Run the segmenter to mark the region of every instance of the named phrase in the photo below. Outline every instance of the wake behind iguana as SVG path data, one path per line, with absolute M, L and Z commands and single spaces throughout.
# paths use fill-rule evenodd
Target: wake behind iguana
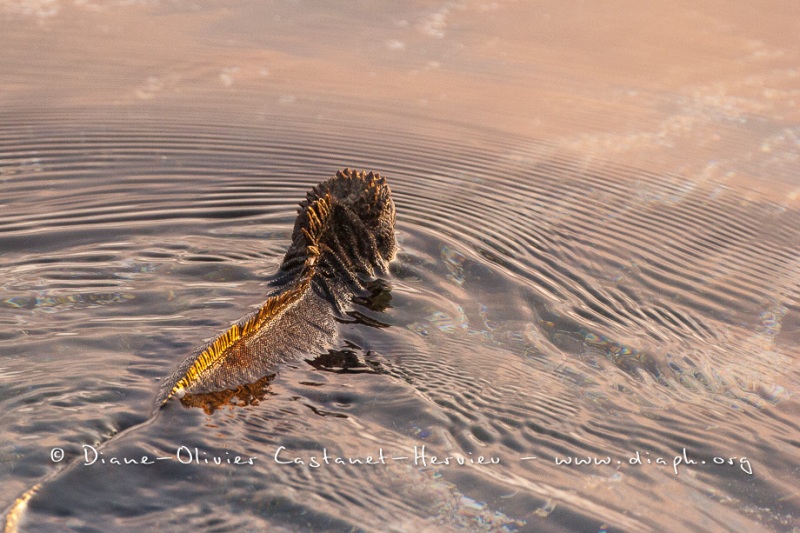
M 397 249 L 394 233 L 395 208 L 389 187 L 381 175 L 345 169 L 313 188 L 301 203 L 291 237 L 292 241 L 273 284 L 274 289 L 261 307 L 230 327 L 184 362 L 162 388 L 151 422 L 171 396 L 180 397 L 184 405 L 204 407 L 208 412 L 225 403 L 237 390 L 262 387 L 268 382 L 278 363 L 320 351 L 335 338 L 337 318 L 358 293 L 368 288 L 369 277 L 385 272 Z M 15 531 L 28 502 L 53 478 L 77 463 L 76 459 L 61 470 L 55 471 L 21 495 L 6 512 L 5 532 Z M 127 433 L 138 425 L 117 434 Z

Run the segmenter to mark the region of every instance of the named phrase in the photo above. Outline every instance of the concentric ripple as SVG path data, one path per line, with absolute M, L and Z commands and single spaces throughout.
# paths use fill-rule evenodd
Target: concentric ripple
M 737 187 L 579 158 L 559 148 L 439 122 L 425 125 L 424 131 L 389 131 L 309 119 L 225 115 L 217 121 L 171 110 L 159 117 L 61 112 L 0 116 L 0 281 L 4 290 L 0 305 L 4 461 L 11 467 L 0 476 L 6 505 L 44 478 L 19 517 L 24 531 L 55 530 L 64 516 L 70 529 L 143 529 L 191 524 L 200 528 L 361 529 L 496 530 L 659 529 L 666 527 L 779 528 L 798 517 L 797 501 L 787 498 L 798 463 L 795 391 L 800 383 L 797 346 L 800 212 Z M 385 313 L 356 305 L 364 319 L 342 325 L 342 343 L 369 371 L 318 368 L 299 361 L 281 368 L 258 405 L 206 414 L 174 405 L 148 419 L 157 385 L 191 350 L 257 305 L 287 246 L 297 204 L 311 185 L 347 166 L 378 171 L 389 179 L 397 207 L 401 251 L 389 279 L 391 302 Z M 96 446 L 104 457 L 171 457 L 154 465 L 82 464 L 86 445 Z M 384 453 L 386 464 L 311 465 L 311 457 L 363 458 Z M 608 465 L 568 466 L 555 461 L 572 457 L 610 458 Z M 665 494 L 674 495 L 682 513 L 666 517 L 659 507 Z M 449 465 L 414 462 L 423 445 L 429 456 L 452 457 Z M 197 455 L 194 464 L 182 464 L 175 456 L 179 446 Z M 54 463 L 47 459 L 55 447 L 78 461 Z M 258 459 L 242 466 L 225 463 L 232 456 Z M 498 464 L 478 464 L 478 457 L 498 459 Z M 698 463 L 675 465 L 675 456 Z

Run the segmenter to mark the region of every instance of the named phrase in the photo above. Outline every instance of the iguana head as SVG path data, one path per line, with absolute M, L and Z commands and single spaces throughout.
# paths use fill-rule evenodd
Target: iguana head
M 294 249 L 305 248 L 309 253 L 324 256 L 328 254 L 336 255 L 338 265 L 351 269 L 356 273 L 372 273 L 373 269 L 384 270 L 396 254 L 396 244 L 394 230 L 396 215 L 390 189 L 383 177 L 376 173 L 368 173 L 345 169 L 313 188 L 301 204 L 292 237 Z M 291 249 L 286 258 L 297 255 Z
M 353 201 L 349 204 L 354 213 L 358 216 L 371 231 L 376 241 L 379 253 L 387 263 L 394 258 L 396 251 L 396 243 L 394 229 L 396 218 L 396 212 L 390 189 L 383 177 L 376 173 L 357 172 L 346 169 L 343 171 L 339 171 L 334 179 L 336 183 L 346 183 L 348 175 Z M 346 204 L 347 200 L 339 200 Z

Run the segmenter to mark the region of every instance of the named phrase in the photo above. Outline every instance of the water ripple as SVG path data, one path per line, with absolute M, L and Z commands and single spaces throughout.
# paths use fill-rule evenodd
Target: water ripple
M 1 392 L 9 441 L 36 434 L 44 440 L 0 449 L 13 456 L 17 474 L 32 484 L 44 470 L 31 458 L 66 440 L 76 454 L 83 443 L 106 441 L 138 420 L 129 413 L 147 413 L 151 394 L 188 351 L 257 304 L 287 245 L 298 202 L 308 187 L 344 166 L 378 170 L 389 178 L 398 210 L 398 235 L 402 248 L 391 275 L 391 307 L 381 315 L 381 331 L 359 322 L 342 326 L 349 349 L 374 372 L 330 373 L 297 361 L 282 369 L 257 406 L 206 414 L 170 408 L 151 424 L 109 442 L 105 454 L 173 453 L 177 443 L 222 456 L 229 451 L 264 457 L 264 462 L 231 477 L 222 470 L 195 467 L 190 477 L 175 464 L 157 472 L 138 469 L 118 478 L 71 468 L 41 491 L 30 528 L 68 511 L 84 527 L 97 512 L 122 529 L 178 520 L 202 527 L 296 526 L 301 515 L 307 528 L 377 530 L 391 518 L 400 528 L 569 529 L 575 523 L 600 528 L 608 520 L 626 530 L 655 529 L 665 524 L 652 503 L 664 489 L 725 496 L 706 500 L 720 523 L 732 524 L 741 517 L 734 498 L 764 506 L 781 500 L 774 513 L 796 513 L 796 504 L 785 499 L 785 462 L 796 466 L 796 419 L 790 414 L 800 377 L 796 369 L 800 212 L 744 193 L 744 189 L 581 159 L 556 147 L 438 123 L 425 132 L 389 131 L 310 120 L 194 119 L 190 113 L 169 120 L 127 115 L 123 120 L 43 111 L 32 116 L 0 115 L 0 216 L 2 348 L 15 355 L 3 358 L 0 374 L 15 381 Z M 497 468 L 431 468 L 399 462 L 388 468 L 277 466 L 267 456 L 279 446 L 303 458 L 321 451 L 362 456 L 381 448 L 404 454 L 423 444 L 440 455 L 502 457 Z M 759 469 L 758 496 L 743 495 L 739 466 L 676 478 L 671 462 L 685 447 L 699 461 L 748 453 Z M 669 458 L 667 467 L 627 468 L 612 463 L 587 473 L 554 464 L 553 457 L 592 456 L 627 460 L 638 452 L 643 461 Z M 208 508 L 206 487 L 214 484 L 229 494 L 220 508 Z M 690 507 L 680 519 L 684 528 L 707 518 L 701 507 Z M 118 490 L 133 494 L 130 503 L 104 504 L 104 495 Z M 4 475 L 4 497 L 13 499 L 25 485 Z M 86 486 L 85 500 L 62 496 Z M 64 431 L 64 409 L 69 409 L 72 429 Z

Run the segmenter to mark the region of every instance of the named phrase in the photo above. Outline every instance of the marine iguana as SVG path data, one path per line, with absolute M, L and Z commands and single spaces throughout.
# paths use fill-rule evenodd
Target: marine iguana
M 186 405 L 203 405 L 204 401 L 215 403 L 220 398 L 214 393 L 263 383 L 277 363 L 320 350 L 336 335 L 336 312 L 341 313 L 357 292 L 367 289 L 365 276 L 386 273 L 396 251 L 394 228 L 396 214 L 389 187 L 379 174 L 345 169 L 313 188 L 300 205 L 292 234 L 292 242 L 282 262 L 273 290 L 263 305 L 221 334 L 182 364 L 161 391 L 159 405 L 176 395 Z
M 300 205 L 291 238 L 292 242 L 282 261 L 271 291 L 263 305 L 223 332 L 181 364 L 159 393 L 153 413 L 148 420 L 117 433 L 117 437 L 153 420 L 171 397 L 179 397 L 184 406 L 202 406 L 208 413 L 240 393 L 257 394 L 270 384 L 277 363 L 322 349 L 335 338 L 337 317 L 359 294 L 382 284 L 373 282 L 370 277 L 386 272 L 396 252 L 394 229 L 396 214 L 389 186 L 379 174 L 345 169 L 311 189 Z M 76 464 L 77 460 L 54 472 L 25 492 L 5 511 L 5 533 L 15 531 L 22 514 L 29 501 L 51 479 Z

